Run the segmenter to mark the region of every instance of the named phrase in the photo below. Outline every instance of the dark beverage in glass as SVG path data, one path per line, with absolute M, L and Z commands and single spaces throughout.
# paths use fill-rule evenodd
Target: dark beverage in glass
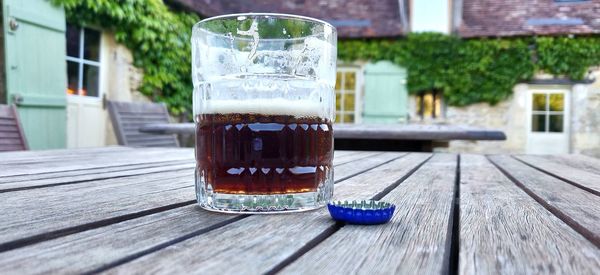
M 196 156 L 199 171 L 214 191 L 225 194 L 241 194 L 250 195 L 316 192 L 322 182 L 331 176 L 332 169 L 331 164 L 333 156 L 332 145 L 333 140 L 331 122 L 326 119 L 315 117 L 298 118 L 288 115 L 236 114 L 204 114 L 197 117 L 196 137 L 197 141 Z

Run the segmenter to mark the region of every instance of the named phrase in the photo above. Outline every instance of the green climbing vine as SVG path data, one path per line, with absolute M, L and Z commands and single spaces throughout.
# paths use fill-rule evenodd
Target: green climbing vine
M 142 69 L 144 74 L 140 91 L 154 100 L 167 103 L 172 114 L 176 115 L 191 109 L 192 82 L 191 77 L 191 48 L 190 44 L 191 28 L 199 19 L 196 14 L 172 10 L 160 0 L 51 0 L 56 4 L 64 5 L 68 22 L 81 26 L 93 26 L 108 30 L 113 31 L 117 42 L 121 43 L 131 50 L 135 66 Z
M 389 60 L 408 69 L 408 89 L 413 93 L 429 89 L 443 89 L 447 102 L 451 105 L 461 106 L 479 102 L 496 103 L 508 97 L 516 83 L 530 79 L 537 70 L 578 80 L 584 78 L 590 66 L 600 65 L 600 37 L 540 37 L 495 39 L 489 38 L 461 39 L 453 36 L 431 33 L 415 33 L 399 39 L 341 40 L 338 46 L 338 56 L 340 60 Z M 158 101 L 166 102 L 174 115 L 191 110 L 190 44 L 191 26 L 200 19 L 196 14 L 171 9 L 160 0 L 51 0 L 56 4 L 64 5 L 69 23 L 84 26 L 95 26 L 113 31 L 117 41 L 130 49 L 134 58 L 134 65 L 145 72 L 140 91 Z
M 408 72 L 408 90 L 413 93 L 430 89 L 439 89 L 444 91 L 445 98 L 450 105 L 462 106 L 474 103 L 483 102 L 494 104 L 508 97 L 516 83 L 530 79 L 536 71 L 565 76 L 575 80 L 582 80 L 591 66 L 600 65 L 600 37 L 542 37 L 494 39 L 490 38 L 460 39 L 456 37 L 433 33 L 415 33 L 399 39 L 358 40 L 340 41 L 338 45 L 338 55 L 341 60 L 351 61 L 360 59 L 373 61 L 388 60 L 406 68 Z

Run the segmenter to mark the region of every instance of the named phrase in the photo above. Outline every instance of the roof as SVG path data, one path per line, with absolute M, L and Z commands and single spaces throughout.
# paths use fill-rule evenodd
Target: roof
M 463 0 L 463 11 L 462 22 L 458 31 L 459 35 L 465 37 L 498 36 L 539 35 L 580 34 L 589 34 L 600 33 L 600 0 L 575 1 L 555 0 Z
M 360 0 L 286 0 L 282 1 L 264 0 L 245 1 L 241 0 L 170 0 L 170 2 L 182 6 L 186 9 L 194 11 L 205 17 L 209 17 L 226 14 L 252 12 L 269 12 L 294 14 L 312 17 L 330 22 L 337 27 L 339 38 L 382 37 L 391 37 L 403 35 L 398 3 L 398 0 L 379 0 L 375 2 Z

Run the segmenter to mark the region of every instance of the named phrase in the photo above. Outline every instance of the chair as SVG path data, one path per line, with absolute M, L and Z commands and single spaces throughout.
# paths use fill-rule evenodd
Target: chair
M 139 128 L 145 124 L 160 123 L 169 123 L 169 116 L 165 104 L 161 103 L 120 102 L 112 101 L 108 101 L 108 109 L 119 145 L 142 147 L 179 147 L 178 141 L 175 135 L 158 135 L 139 132 Z
M 27 150 L 29 149 L 27 144 L 23 130 L 21 125 L 16 107 L 13 105 L 0 105 L 0 151 L 16 151 Z

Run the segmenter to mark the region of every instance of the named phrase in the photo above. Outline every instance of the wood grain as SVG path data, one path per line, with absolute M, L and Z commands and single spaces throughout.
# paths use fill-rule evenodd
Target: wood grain
M 175 161 L 157 162 L 128 165 L 87 169 L 83 170 L 74 170 L 55 173 L 49 173 L 0 178 L 0 193 L 5 192 L 9 192 L 34 188 L 49 187 L 66 184 L 79 184 L 85 182 L 104 180 L 113 178 L 128 177 L 139 175 L 146 175 L 150 177 L 157 173 L 193 169 L 196 163 L 192 160 L 177 160 Z
M 460 233 L 459 274 L 532 274 L 536 273 L 579 274 L 592 274 L 600 269 L 600 251 L 593 244 L 545 209 L 507 178 L 483 156 L 473 155 L 461 155 L 460 207 Z
M 421 168 L 382 199 L 397 205 L 396 212 L 390 223 L 376 226 L 367 226 L 347 225 L 283 270 L 282 274 L 396 274 L 401 273 L 424 274 L 441 274 L 443 267 L 449 226 L 448 222 L 451 210 L 457 162 L 455 155 L 437 154 Z
M 557 155 L 547 156 L 550 161 L 558 163 L 580 169 L 591 173 L 600 174 L 600 159 L 584 155 L 576 154 L 571 155 Z
M 336 224 L 329 217 L 326 209 L 290 215 L 271 215 L 267 216 L 255 215 L 207 233 L 166 248 L 110 270 L 109 273 L 129 274 L 134 273 L 196 273 L 204 271 L 216 274 L 237 274 L 241 272 L 251 274 L 266 272 L 288 257 L 292 255 L 313 239 Z M 411 154 L 344 181 L 336 185 L 334 197 L 338 199 L 356 197 L 366 198 L 371 197 L 380 192 L 427 159 L 428 154 Z
M 132 146 L 161 147 L 178 147 L 179 145 L 175 135 L 159 135 L 147 134 L 139 132 L 139 128 L 149 123 L 169 123 L 169 116 L 165 103 L 120 102 L 108 101 L 108 109 L 118 142 L 122 145 Z
M 516 158 L 544 172 L 581 188 L 596 195 L 600 196 L 600 175 L 559 163 L 555 162 L 547 157 L 530 155 L 517 155 Z
M 22 128 L 17 110 L 15 105 L 0 105 L 0 151 L 9 151 L 28 150 L 28 146 L 27 141 Z
M 42 160 L 45 158 L 56 158 L 62 156 L 69 156 L 81 154 L 98 154 L 109 153 L 119 151 L 123 152 L 126 151 L 135 151 L 136 148 L 120 146 L 109 146 L 105 147 L 97 147 L 75 148 L 66 150 L 64 149 L 56 149 L 42 150 L 28 151 L 6 152 L 0 152 L 0 164 L 12 162 L 28 161 L 37 160 Z M 146 149 L 157 149 L 155 148 L 143 148 Z
M 102 154 L 84 153 L 67 155 L 51 156 L 30 159 L 19 161 L 3 161 L 0 165 L 0 177 L 18 176 L 47 173 L 57 173 L 67 171 L 95 169 L 102 167 L 117 167 L 127 165 L 146 163 L 151 163 L 180 160 L 190 160 L 192 163 L 194 158 L 193 149 L 188 148 L 184 149 L 175 149 L 171 150 L 157 149 L 152 150 L 146 149 L 127 151 L 124 152 L 120 150 L 100 153 Z
M 537 170 L 522 163 L 508 156 L 490 156 L 489 159 L 503 170 L 505 174 L 509 174 L 526 192 L 549 210 L 555 215 L 568 224 L 585 237 L 600 248 L 600 200 L 597 196 Z
M 234 215 L 221 215 L 202 210 L 193 205 L 166 211 L 70 235 L 57 239 L 47 241 L 2 253 L 0 260 L 0 273 L 9 273 L 18 271 L 22 273 L 74 272 L 78 273 L 90 271 L 151 248 L 158 244 L 170 242 L 188 234 L 193 234 L 225 221 L 239 217 Z M 380 156 L 378 162 L 367 163 L 358 160 L 354 163 L 343 164 L 340 166 L 353 166 L 359 170 L 367 169 L 403 155 L 396 153 L 389 153 Z M 335 178 L 344 178 L 354 171 L 346 170 L 347 172 L 339 171 L 335 174 Z M 98 220 L 98 214 L 83 210 L 88 213 Z M 106 207 L 104 211 L 118 211 L 118 208 L 112 209 Z M 186 189 L 187 195 L 193 195 L 193 190 Z M 134 188 L 135 182 L 128 186 L 122 188 Z M 66 218 L 73 222 L 78 219 Z M 44 264 L 31 264 L 36 262 Z
M 195 199 L 193 183 L 193 168 L 184 170 L 95 181 L 79 184 L 55 186 L 51 188 L 34 189 L 14 192 L 0 193 L 0 207 L 3 221 L 0 225 L 0 244 L 38 234 L 88 223 L 180 202 L 190 201 Z

